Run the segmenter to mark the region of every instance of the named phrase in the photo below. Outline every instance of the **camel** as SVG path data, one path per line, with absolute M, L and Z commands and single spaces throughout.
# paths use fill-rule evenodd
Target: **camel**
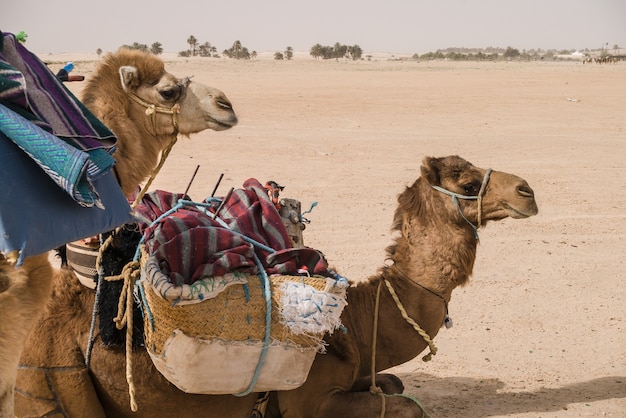
M 153 55 L 124 49 L 104 57 L 96 72 L 86 83 L 83 93 L 83 103 L 118 136 L 117 149 L 113 156 L 116 160 L 115 174 L 125 195 L 131 197 L 139 186 L 154 170 L 160 154 L 172 146 L 179 134 L 187 136 L 207 129 L 221 131 L 236 125 L 237 119 L 230 102 L 222 91 L 192 81 L 188 78 L 179 79 L 166 71 L 162 60 Z M 26 367 L 20 374 L 30 374 L 29 367 L 56 368 L 58 359 L 39 350 L 38 344 L 46 339 L 48 328 L 60 314 L 58 310 L 77 308 L 78 299 L 65 306 L 58 303 L 59 293 L 67 283 L 74 283 L 78 280 L 68 269 L 53 273 L 47 253 L 26 259 L 23 265 L 16 270 L 8 258 L 0 256 L 0 315 L 4 318 L 0 330 L 0 416 L 13 416 L 15 372 L 23 345 L 27 352 L 21 363 Z M 63 357 L 62 364 L 73 355 L 71 345 L 65 345 L 68 351 L 58 352 Z M 53 298 L 44 317 L 35 324 L 36 320 L 53 294 Z M 60 341 L 49 341 L 54 347 Z M 25 337 L 32 327 L 35 331 Z M 71 417 L 81 413 L 69 413 Z
M 508 218 L 525 218 L 539 213 L 533 191 L 524 179 L 504 172 L 479 169 L 456 155 L 443 158 L 425 158 L 421 167 L 421 176 L 399 196 L 392 227 L 398 234 L 393 244 L 387 248 L 388 263 L 373 276 L 349 288 L 346 296 L 348 304 L 340 318 L 348 333 L 335 333 L 327 338 L 327 354 L 316 357 L 306 382 L 295 390 L 272 393 L 267 417 L 375 417 L 384 416 L 406 418 L 421 417 L 425 415 L 420 405 L 408 397 L 398 396 L 403 390 L 402 382 L 394 375 L 379 372 L 412 360 L 429 345 L 431 352 L 423 359 L 427 360 L 436 353 L 436 348 L 421 335 L 420 328 L 431 341 L 443 325 L 449 326 L 448 307 L 453 289 L 466 284 L 473 271 L 478 241 L 478 228 L 488 222 Z
M 380 417 L 383 406 L 389 417 L 421 417 L 423 411 L 411 399 L 397 395 L 403 392 L 402 380 L 392 375 L 379 372 L 412 359 L 429 345 L 422 336 L 433 339 L 447 317 L 447 308 L 454 288 L 466 283 L 472 273 L 478 242 L 478 228 L 488 222 L 508 218 L 525 218 L 538 213 L 533 191 L 525 180 L 511 174 L 478 168 L 458 156 L 440 158 L 424 158 L 421 168 L 421 176 L 399 196 L 392 227 L 396 234 L 394 244 L 387 249 L 389 263 L 370 278 L 349 288 L 347 295 L 348 304 L 340 317 L 347 331 L 325 336 L 327 352 L 316 356 L 306 382 L 298 389 L 270 393 L 264 417 Z M 100 345 L 94 346 L 89 371 L 84 364 L 94 292 L 76 281 L 60 279 L 55 281 L 50 312 L 37 326 L 22 357 L 17 396 L 18 416 L 48 416 L 95 417 L 251 417 L 258 394 L 252 393 L 246 396 L 185 394 L 168 383 L 153 366 L 145 349 L 137 349 L 133 352 L 135 391 L 139 409 L 131 413 L 125 371 L 125 355 L 123 349 L 106 349 Z M 422 329 L 421 334 L 408 324 L 390 291 L 397 295 L 406 312 Z M 370 391 L 372 369 L 378 389 Z M 372 363 L 373 340 L 376 344 L 375 359 Z

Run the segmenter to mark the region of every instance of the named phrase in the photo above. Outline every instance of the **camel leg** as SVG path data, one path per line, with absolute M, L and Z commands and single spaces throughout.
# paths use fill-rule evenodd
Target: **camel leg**
M 365 392 L 338 392 L 333 394 L 324 401 L 316 417 L 324 418 L 328 418 L 340 416 L 343 417 L 376 418 L 380 417 L 384 407 L 384 416 L 398 418 L 421 418 L 425 417 L 424 412 L 419 405 L 409 398 L 401 396 L 392 396 L 372 394 L 369 391 Z
M 384 416 L 398 418 L 422 418 L 426 416 L 420 406 L 412 399 L 399 395 L 379 395 L 366 392 L 336 392 L 328 395 L 324 398 L 320 398 L 320 403 L 314 407 L 309 408 L 301 404 L 298 399 L 286 399 L 287 392 L 278 392 L 271 398 L 264 418 L 334 418 L 338 417 L 349 418 L 380 418 L 384 407 Z
M 341 360 L 330 353 L 316 356 L 307 380 L 301 387 L 287 391 L 281 391 L 273 393 L 269 403 L 266 418 L 333 418 L 338 417 L 353 418 L 379 418 L 384 406 L 385 416 L 397 418 L 417 418 L 423 416 L 423 412 L 418 404 L 411 399 L 400 395 L 390 395 L 372 394 L 369 390 L 370 383 L 365 378 L 357 379 L 358 384 L 353 380 L 354 372 L 354 363 Z M 388 390 L 393 392 L 402 387 L 401 381 L 392 374 L 377 374 L 377 380 Z M 352 390 L 357 386 L 361 386 L 366 389 L 359 391 Z
M 3 318 L 0 322 L 0 416 L 12 417 L 14 408 L 14 392 L 17 367 L 27 334 L 31 329 L 41 314 L 51 293 L 52 275 L 52 267 L 49 262 L 47 253 L 27 258 L 22 266 L 17 268 L 0 257 L 0 318 Z

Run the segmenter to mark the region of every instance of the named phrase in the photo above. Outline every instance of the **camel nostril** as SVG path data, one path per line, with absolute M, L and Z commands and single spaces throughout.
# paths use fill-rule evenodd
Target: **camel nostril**
M 230 102 L 226 101 L 227 100 L 216 99 L 216 102 L 218 106 L 224 109 L 232 110 L 232 106 Z
M 524 197 L 533 197 L 534 195 L 534 193 L 532 189 L 526 184 L 523 184 L 517 187 L 517 193 Z

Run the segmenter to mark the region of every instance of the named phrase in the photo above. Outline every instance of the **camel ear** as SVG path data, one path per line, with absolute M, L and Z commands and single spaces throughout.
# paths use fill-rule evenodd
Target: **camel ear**
M 139 76 L 137 68 L 132 66 L 123 66 L 119 68 L 119 72 L 122 86 L 124 91 L 127 92 L 131 91 L 135 89 L 139 86 Z
M 434 185 L 440 185 L 440 171 L 439 167 L 440 159 L 431 157 L 426 157 L 422 162 L 421 171 L 421 175 L 427 180 L 429 184 Z

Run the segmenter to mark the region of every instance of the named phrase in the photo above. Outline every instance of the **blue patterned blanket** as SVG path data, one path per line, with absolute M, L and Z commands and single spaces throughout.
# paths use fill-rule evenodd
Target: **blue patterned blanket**
M 101 205 L 98 194 L 93 185 L 93 181 L 109 171 L 115 163 L 112 155 L 116 139 L 113 133 L 74 97 L 47 67 L 44 63 L 17 41 L 14 35 L 6 33 L 0 35 L 0 130 L 34 160 L 50 177 L 57 184 L 82 206 Z
M 132 221 L 131 210 L 112 172 L 116 139 L 113 133 L 73 96 L 48 68 L 44 63 L 17 41 L 14 35 L 0 32 L 0 255 L 9 254 L 11 258 L 17 254 L 19 265 L 25 257 L 47 251 L 65 243 L 113 229 L 121 224 Z

